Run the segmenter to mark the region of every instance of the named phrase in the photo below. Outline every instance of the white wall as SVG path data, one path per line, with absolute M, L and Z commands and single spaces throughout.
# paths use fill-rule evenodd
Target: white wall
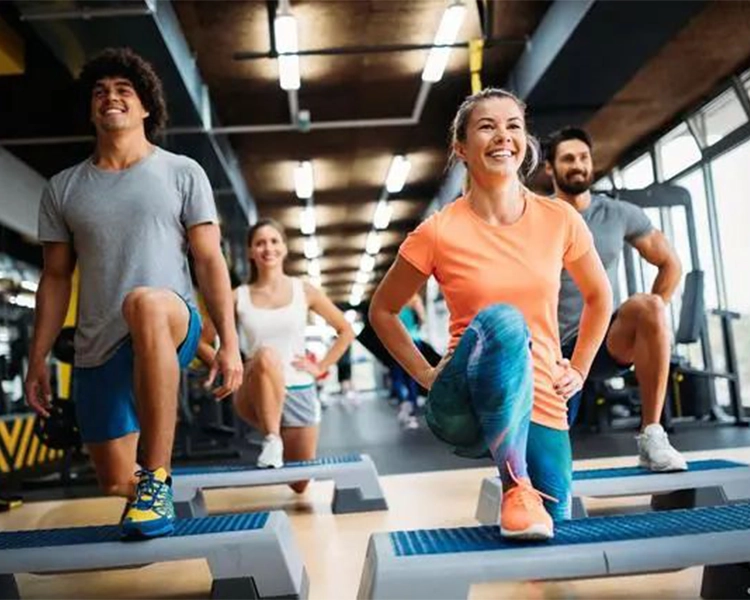
M 0 223 L 32 239 L 37 239 L 37 215 L 39 202 L 46 180 L 35 171 L 0 146 Z

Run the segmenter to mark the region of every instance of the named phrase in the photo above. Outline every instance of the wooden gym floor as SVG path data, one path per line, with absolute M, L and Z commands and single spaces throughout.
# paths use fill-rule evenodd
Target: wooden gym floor
M 332 482 L 313 483 L 304 496 L 297 497 L 284 486 L 207 491 L 209 512 L 237 512 L 283 508 L 289 514 L 297 542 L 301 549 L 311 583 L 310 597 L 316 599 L 356 598 L 369 533 L 380 531 L 475 525 L 473 517 L 481 479 L 494 472 L 488 468 L 384 476 L 381 481 L 390 506 L 389 511 L 334 516 L 330 510 Z M 22 598 L 206 598 L 210 589 L 210 572 L 204 561 L 197 560 L 153 565 L 137 569 L 41 576 L 21 575 L 18 579 Z M 544 583 L 532 582 L 476 585 L 471 592 L 472 599 L 527 598 L 699 598 L 701 568 L 684 571 L 654 575 Z M 123 501 L 107 497 L 30 503 L 0 516 L 0 531 L 115 523 L 121 514 Z M 590 511 L 600 513 L 645 509 L 648 503 L 647 496 L 625 499 L 591 500 L 586 503 Z M 750 448 L 687 453 L 689 458 L 723 458 L 750 461 Z M 576 461 L 575 468 L 613 467 L 636 464 L 633 457 Z

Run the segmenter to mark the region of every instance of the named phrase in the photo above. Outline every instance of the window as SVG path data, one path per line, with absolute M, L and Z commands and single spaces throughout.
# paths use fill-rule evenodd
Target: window
M 640 264 L 640 276 L 643 293 L 650 293 L 655 279 L 658 273 L 658 268 L 644 260 L 635 252 L 634 257 Z M 656 229 L 663 230 L 659 209 L 657 208 L 645 208 L 644 211 L 649 218 L 652 224 Z
M 687 125 L 683 123 L 667 134 L 657 142 L 656 149 L 660 162 L 662 171 L 661 175 L 664 180 L 669 179 L 701 159 L 701 152 Z
M 590 190 L 594 193 L 603 193 L 608 192 L 613 190 L 614 188 L 612 180 L 609 176 L 604 176 L 594 182 Z
M 704 274 L 704 298 L 707 309 L 718 307 L 717 291 L 713 253 L 711 243 L 707 204 L 702 170 L 698 168 L 680 179 L 674 181 L 674 184 L 684 188 L 690 193 L 693 216 L 695 223 L 697 251 L 700 267 Z M 681 208 L 673 213 L 673 225 L 675 232 L 674 245 L 682 264 L 683 278 L 674 298 L 675 310 L 677 317 L 677 326 L 679 326 L 679 315 L 678 304 L 681 309 L 681 296 L 684 289 L 684 276 L 692 269 L 697 268 L 692 263 L 690 258 L 689 239 L 687 235 L 687 213 Z M 702 346 L 699 342 L 691 345 L 678 347 L 677 352 L 688 359 L 693 367 L 700 369 L 705 368 L 702 352 Z M 712 356 L 718 359 L 722 351 L 720 326 L 717 320 L 709 317 L 708 322 Z M 723 398 L 721 389 L 717 387 L 717 398 Z M 684 238 L 680 234 L 680 229 L 685 232 Z M 715 363 L 714 368 L 721 370 Z
M 690 121 L 702 147 L 707 147 L 713 145 L 732 131 L 744 124 L 747 120 L 746 114 L 734 90 L 730 88 L 708 104 L 692 117 Z
M 744 88 L 749 96 L 750 96 L 750 70 L 748 70 L 741 76 L 741 80 L 744 87 Z
M 750 243 L 748 243 L 748 223 L 750 223 L 750 173 L 746 167 L 750 162 L 750 140 L 742 145 L 716 159 L 712 164 L 721 248 L 726 284 L 728 308 L 741 313 L 741 319 L 733 324 L 741 382 L 743 386 L 745 404 L 750 404 L 750 280 L 747 276 L 747 270 L 750 263 Z
M 615 283 L 615 289 L 613 290 L 615 306 L 621 305 L 628 297 L 627 277 L 626 273 L 624 257 L 622 255 L 618 264 L 617 279 Z
M 653 171 L 651 158 L 649 154 L 645 154 L 634 161 L 622 169 L 620 174 L 622 179 L 623 186 L 627 189 L 642 189 L 652 184 L 655 180 Z
M 705 287 L 704 294 L 707 308 L 717 308 L 718 301 L 713 252 L 711 243 L 708 213 L 702 169 L 696 169 L 687 175 L 673 182 L 674 184 L 683 187 L 690 193 L 695 224 L 698 257 L 700 262 L 700 267 L 704 272 L 704 282 Z M 676 244 L 685 275 L 690 268 L 695 268 L 689 261 L 690 254 L 688 248 Z M 682 220 L 686 218 L 685 212 L 681 210 Z M 687 223 L 684 226 L 687 233 Z M 679 227 L 675 221 L 675 228 Z
M 692 271 L 692 264 L 685 208 L 679 206 L 662 209 L 662 221 L 664 225 L 664 232 L 678 256 L 684 273 Z M 668 311 L 671 331 L 675 332 L 679 325 L 679 318 L 682 301 L 683 286 L 681 281 L 674 293 Z

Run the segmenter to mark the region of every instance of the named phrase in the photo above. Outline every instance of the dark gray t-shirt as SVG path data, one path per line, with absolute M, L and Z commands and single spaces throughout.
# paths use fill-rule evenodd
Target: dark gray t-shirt
M 602 195 L 592 195 L 590 206 L 581 213 L 593 236 L 595 246 L 607 273 L 612 288 L 616 290 L 619 261 L 623 251 L 625 241 L 630 243 L 654 229 L 650 219 L 640 207 L 624 201 L 614 200 Z M 568 273 L 562 271 L 558 311 L 561 344 L 565 345 L 576 336 L 583 307 L 583 300 L 579 290 Z
M 76 367 L 91 367 L 100 365 L 109 359 L 129 332 L 120 309 L 124 298 L 135 286 L 148 286 L 171 289 L 188 301 L 193 301 L 193 291 L 187 258 L 188 243 L 187 229 L 198 224 L 218 221 L 210 183 L 202 167 L 192 159 L 171 153 L 157 147 L 151 154 L 124 171 L 102 171 L 89 159 L 54 176 L 43 193 L 39 211 L 39 239 L 43 242 L 68 242 L 74 246 L 80 275 L 80 286 L 75 351 Z

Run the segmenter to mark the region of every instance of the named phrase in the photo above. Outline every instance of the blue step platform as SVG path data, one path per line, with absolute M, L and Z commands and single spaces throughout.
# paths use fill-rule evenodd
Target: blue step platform
M 245 487 L 292 483 L 296 481 L 312 479 L 334 481 L 333 512 L 338 514 L 379 510 L 387 510 L 387 504 L 380 485 L 377 470 L 372 460 L 366 455 L 354 454 L 338 457 L 323 457 L 309 461 L 288 463 L 277 469 L 258 468 L 254 466 L 214 466 L 173 469 L 173 487 L 175 506 L 179 517 L 204 516 L 206 512 L 203 490 L 213 488 Z
M 299 552 L 294 541 L 288 517 L 281 511 L 217 516 L 204 518 L 178 520 L 172 536 L 145 541 L 121 542 L 119 525 L 0 532 L 0 598 L 20 598 L 14 575 L 21 573 L 54 573 L 115 568 L 186 559 L 206 558 L 213 578 L 212 598 L 247 597 L 257 598 L 288 597 L 306 598 L 308 591 L 307 575 Z
M 640 514 L 580 519 L 557 524 L 554 539 L 546 542 L 523 542 L 502 540 L 498 526 L 489 526 L 380 533 L 371 536 L 358 595 L 359 599 L 414 598 L 446 599 L 467 598 L 471 584 L 496 581 L 584 578 L 658 572 L 702 565 L 728 565 L 750 561 L 750 502 L 731 505 Z M 745 586 L 750 586 L 750 570 Z
M 680 490 L 695 490 L 705 488 L 720 488 L 722 496 L 721 501 L 745 500 L 750 498 L 750 464 L 725 460 L 699 460 L 688 462 L 688 470 L 669 473 L 657 473 L 638 467 L 631 467 L 574 471 L 572 491 L 574 498 L 574 517 L 578 518 L 586 515 L 580 498 L 585 496 L 596 497 L 609 497 L 663 494 Z M 499 478 L 485 478 L 482 484 L 475 517 L 481 524 L 493 524 L 498 522 L 502 491 Z

